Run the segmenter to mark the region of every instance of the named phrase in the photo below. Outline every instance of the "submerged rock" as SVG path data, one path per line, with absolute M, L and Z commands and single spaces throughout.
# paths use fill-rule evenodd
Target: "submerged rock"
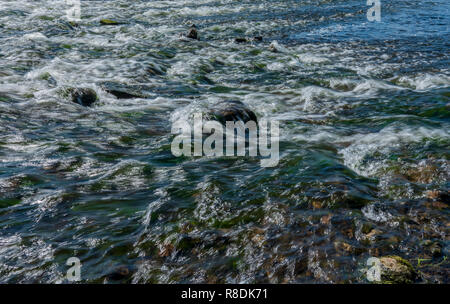
M 244 43 L 248 41 L 246 38 L 235 38 L 234 42 L 235 41 L 237 43 Z
M 251 111 L 243 102 L 231 100 L 229 101 L 220 102 L 217 106 L 212 112 L 214 118 L 221 123 L 225 125 L 227 121 L 232 121 L 234 122 L 241 121 L 244 123 L 251 121 L 253 121 L 257 124 L 258 123 L 256 115 L 253 111 Z
M 417 276 L 417 274 L 413 267 L 409 262 L 402 258 L 398 256 L 387 256 L 379 258 L 380 262 L 381 270 L 381 282 L 387 284 L 402 284 L 413 283 Z
M 245 38 L 239 37 L 234 39 L 235 43 L 244 43 L 248 42 L 255 41 L 259 42 L 263 40 L 263 37 L 261 36 L 256 36 L 252 38 Z
M 62 91 L 62 93 L 63 97 L 68 98 L 73 102 L 81 105 L 87 107 L 89 107 L 98 100 L 98 97 L 96 93 L 93 89 L 87 88 L 67 88 Z

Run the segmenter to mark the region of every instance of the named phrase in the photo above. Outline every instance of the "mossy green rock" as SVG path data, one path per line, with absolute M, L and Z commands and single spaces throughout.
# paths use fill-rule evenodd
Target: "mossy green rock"
M 379 258 L 381 265 L 381 282 L 385 284 L 408 284 L 413 283 L 417 276 L 417 274 L 413 267 L 409 262 L 402 258 L 398 256 L 388 256 Z

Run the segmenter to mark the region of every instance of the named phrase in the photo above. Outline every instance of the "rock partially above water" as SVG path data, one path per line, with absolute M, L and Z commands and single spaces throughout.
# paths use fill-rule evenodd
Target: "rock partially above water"
M 197 40 L 199 39 L 198 37 L 198 33 L 196 25 L 195 24 L 191 26 L 189 30 L 187 35 L 185 36 L 188 38 Z
M 93 89 L 87 88 L 67 88 L 62 91 L 62 93 L 63 97 L 68 98 L 73 102 L 81 105 L 87 107 L 89 107 L 98 100 L 97 94 L 96 93 Z
M 404 284 L 413 283 L 417 276 L 417 274 L 413 267 L 409 262 L 402 258 L 398 256 L 388 256 L 379 258 L 380 262 L 381 270 L 381 279 L 382 283 L 389 284 Z
M 234 42 L 235 41 L 237 43 L 243 43 L 247 42 L 247 39 L 245 38 L 235 38 Z
M 258 123 L 257 119 L 256 114 L 252 111 L 243 103 L 239 101 L 229 100 L 231 101 L 226 101 L 220 102 L 217 106 L 212 112 L 212 114 L 216 120 L 225 125 L 227 121 L 232 121 L 234 122 L 241 121 L 245 123 L 251 121 Z

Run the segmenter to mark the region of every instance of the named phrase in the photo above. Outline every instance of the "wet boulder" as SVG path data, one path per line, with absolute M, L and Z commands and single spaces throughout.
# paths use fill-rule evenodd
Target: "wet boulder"
M 232 122 L 242 121 L 244 124 L 250 121 L 254 121 L 256 124 L 258 123 L 257 118 L 255 113 L 251 110 L 243 103 L 239 101 L 230 100 L 221 102 L 215 106 L 211 113 L 214 119 L 225 125 L 227 121 L 234 121 Z
M 434 201 L 438 201 L 442 202 L 446 204 L 450 204 L 450 191 L 431 190 L 426 193 L 427 198 Z
M 93 89 L 87 88 L 66 88 L 62 90 L 62 96 L 66 98 L 67 98 L 73 102 L 86 107 L 89 107 L 98 100 L 98 97 L 96 93 Z
M 260 42 L 264 39 L 263 38 L 262 36 L 256 36 L 252 38 L 247 38 L 241 37 L 235 38 L 234 41 L 236 43 L 245 43 L 254 41 L 255 42 Z
M 145 92 L 146 88 L 141 85 L 129 85 L 120 83 L 112 82 L 104 82 L 99 84 L 99 85 L 103 90 L 119 99 L 145 98 L 149 96 Z

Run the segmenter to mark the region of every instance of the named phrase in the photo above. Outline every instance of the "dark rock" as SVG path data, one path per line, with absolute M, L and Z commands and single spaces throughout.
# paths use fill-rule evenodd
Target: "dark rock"
M 428 251 L 431 255 L 432 256 L 436 258 L 442 256 L 442 246 L 438 241 L 434 242 L 430 240 L 425 240 L 422 244 L 426 251 Z
M 252 39 L 255 41 L 262 41 L 263 39 L 263 37 L 261 36 L 256 36 Z
M 119 25 L 123 23 L 120 23 L 120 22 L 108 19 L 101 19 L 100 22 L 101 25 Z
M 63 97 L 69 98 L 69 99 L 73 102 L 86 107 L 89 107 L 98 100 L 97 94 L 96 93 L 93 89 L 87 88 L 65 88 L 62 93 Z
M 192 25 L 189 30 L 187 35 L 185 36 L 188 38 L 198 40 L 198 33 L 196 25 Z
M 116 98 L 121 99 L 128 99 L 137 98 L 139 97 L 128 93 L 114 90 L 107 90 L 108 93 L 114 95 Z
M 101 84 L 100 83 L 101 88 L 107 92 L 108 93 L 115 96 L 116 98 L 121 99 L 144 98 L 149 97 L 144 93 L 143 92 L 144 88 L 142 86 L 136 85 L 129 85 L 112 82 L 105 82 Z
M 450 192 L 448 191 L 444 191 L 435 190 L 431 191 L 428 191 L 426 194 L 428 199 L 429 198 L 431 200 L 435 200 L 440 201 L 444 203 L 449 204 L 450 202 Z
M 235 121 L 233 122 L 241 121 L 245 123 L 249 121 L 253 121 L 257 124 L 258 123 L 257 118 L 254 112 L 249 109 L 245 104 L 239 101 L 229 100 L 231 101 L 225 101 L 218 104 L 216 109 L 211 112 L 215 119 L 225 125 L 227 121 Z
M 247 39 L 245 38 L 235 38 L 234 42 L 235 41 L 237 43 L 243 43 L 247 42 Z
M 128 267 L 126 266 L 119 266 L 110 273 L 107 277 L 109 280 L 118 281 L 125 279 L 129 277 L 131 273 Z

